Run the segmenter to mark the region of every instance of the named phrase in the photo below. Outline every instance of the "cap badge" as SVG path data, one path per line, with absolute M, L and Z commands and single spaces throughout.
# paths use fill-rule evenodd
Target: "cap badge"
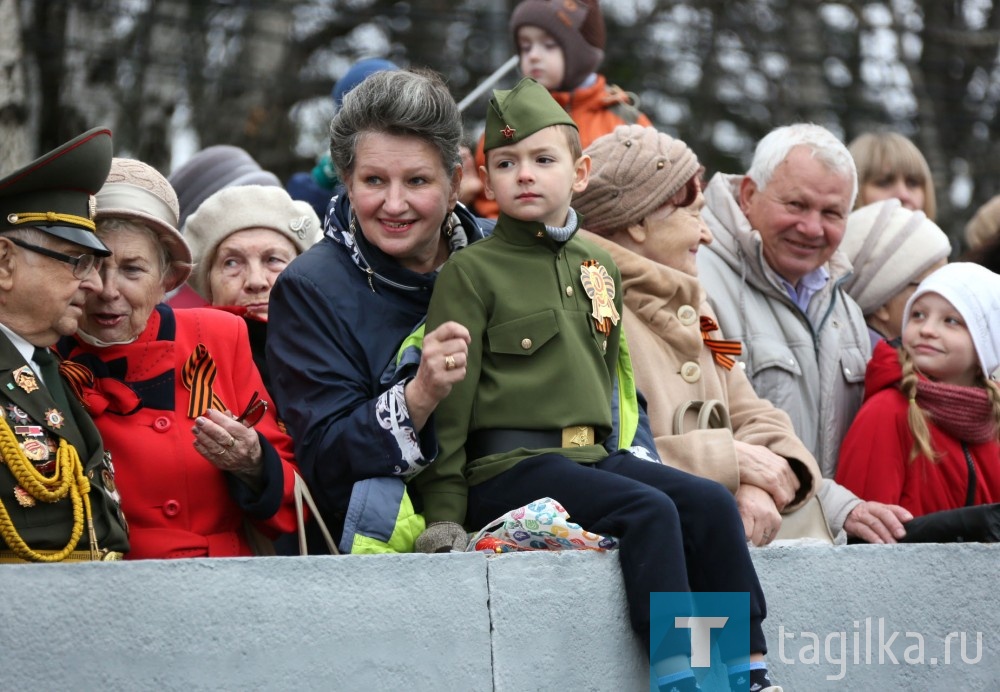
M 620 316 L 613 301 L 616 294 L 616 289 L 612 278 L 605 267 L 595 260 L 585 260 L 581 266 L 581 279 L 585 292 L 592 302 L 592 311 L 591 316 L 594 320 L 598 331 L 606 335 L 610 334 L 612 324 L 617 326 Z
M 500 134 L 507 140 L 513 139 L 516 133 L 516 129 L 512 128 L 508 125 L 504 125 L 506 126 L 500 130 Z
M 89 195 L 88 202 L 88 207 L 89 219 L 92 221 L 96 219 L 97 206 L 96 197 L 95 195 Z

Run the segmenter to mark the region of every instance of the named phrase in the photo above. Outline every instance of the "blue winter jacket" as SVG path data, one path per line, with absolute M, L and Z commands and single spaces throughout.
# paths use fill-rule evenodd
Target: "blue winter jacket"
M 293 439 L 300 469 L 327 523 L 345 553 L 408 549 L 424 525 L 405 493 L 405 480 L 424 469 L 438 454 L 432 415 L 418 434 L 407 411 L 403 388 L 407 379 L 396 371 L 395 358 L 402 342 L 424 319 L 436 276 L 409 271 L 367 241 L 360 231 L 352 234 L 350 205 L 345 193 L 333 196 L 326 216 L 324 238 L 292 262 L 278 277 L 270 297 L 267 357 L 272 369 L 273 395 Z M 454 249 L 481 238 L 493 223 L 476 218 L 460 204 L 454 212 L 459 223 L 450 241 Z

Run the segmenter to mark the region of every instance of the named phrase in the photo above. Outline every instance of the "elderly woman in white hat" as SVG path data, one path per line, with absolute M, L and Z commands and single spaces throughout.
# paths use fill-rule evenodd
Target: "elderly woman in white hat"
M 253 555 L 247 524 L 272 538 L 294 529 L 296 520 L 291 480 L 295 468 L 291 441 L 265 402 L 270 398 L 253 363 L 244 321 L 221 311 L 199 308 L 175 310 L 162 301 L 166 292 L 181 284 L 191 270 L 191 252 L 177 228 L 178 202 L 172 186 L 154 169 L 141 161 L 115 158 L 104 186 L 97 194 L 96 234 L 112 252 L 100 268 L 101 290 L 88 295 L 77 334 L 59 342 L 65 375 L 92 417 L 113 459 L 122 508 L 129 522 L 130 558 L 224 557 Z
M 188 281 L 189 285 L 211 305 L 232 312 L 246 319 L 255 362 L 269 388 L 270 382 L 265 355 L 266 330 L 270 292 L 277 277 L 292 260 L 320 239 L 322 233 L 319 218 L 307 202 L 293 200 L 283 188 L 270 186 L 247 185 L 226 187 L 209 196 L 187 220 L 184 226 L 184 235 L 192 250 L 194 268 Z
M 901 336 L 905 305 L 921 281 L 947 262 L 951 249 L 950 241 L 943 231 L 922 212 L 905 208 L 898 199 L 893 198 L 869 204 L 849 214 L 846 230 L 840 249 L 847 255 L 853 266 L 853 272 L 845 284 L 846 290 L 861 308 L 868 326 L 873 348 L 883 339 L 894 341 Z

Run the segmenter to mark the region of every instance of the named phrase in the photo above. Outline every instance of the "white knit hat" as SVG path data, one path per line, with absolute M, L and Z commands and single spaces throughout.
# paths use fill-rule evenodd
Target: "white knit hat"
M 988 377 L 1000 382 L 1000 276 L 979 264 L 964 262 L 955 262 L 940 268 L 924 279 L 906 305 L 903 320 L 904 330 L 914 301 L 920 296 L 927 293 L 936 293 L 951 303 L 964 319 L 970 334 L 983 371 Z
M 195 266 L 188 283 L 206 300 L 211 300 L 208 276 L 218 247 L 229 236 L 241 230 L 265 229 L 274 231 L 288 238 L 300 254 L 320 239 L 322 232 L 320 221 L 310 204 L 292 199 L 282 187 L 247 185 L 226 187 L 209 196 L 185 222 L 183 232 L 193 254 Z
M 898 199 L 889 199 L 868 205 L 851 213 L 848 217 L 845 234 L 839 249 L 848 256 L 853 268 L 853 273 L 845 285 L 846 290 L 859 305 L 866 316 L 871 314 L 935 264 L 948 257 L 951 251 L 951 244 L 945 233 L 922 212 L 904 209 Z

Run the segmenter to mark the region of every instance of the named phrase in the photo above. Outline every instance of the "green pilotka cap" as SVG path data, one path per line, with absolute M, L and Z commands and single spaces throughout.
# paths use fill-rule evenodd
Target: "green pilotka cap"
M 110 256 L 111 252 L 95 233 L 96 195 L 104 183 L 110 170 L 113 150 L 110 129 L 95 127 L 0 179 L 0 233 L 21 228 L 34 228 L 91 250 L 97 256 Z
M 487 113 L 485 132 L 484 151 L 516 143 L 546 127 L 561 124 L 569 125 L 578 129 L 576 124 L 565 110 L 555 100 L 546 88 L 532 78 L 523 78 L 512 90 L 494 90 Z

